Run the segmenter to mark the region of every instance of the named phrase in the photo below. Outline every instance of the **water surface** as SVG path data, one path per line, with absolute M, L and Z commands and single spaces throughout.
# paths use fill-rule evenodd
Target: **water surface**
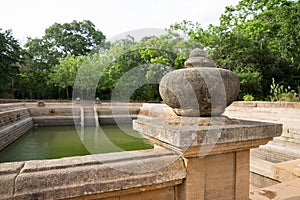
M 42 127 L 36 127 L 0 152 L 0 162 L 7 162 L 18 161 L 33 160 L 50 159 L 74 156 L 123 151 L 147 149 L 153 148 L 153 144 L 146 139 L 141 137 L 141 135 L 132 129 L 130 124 L 121 126 L 122 130 L 116 125 L 106 125 L 98 128 L 94 127 L 85 127 L 85 128 L 70 126 Z

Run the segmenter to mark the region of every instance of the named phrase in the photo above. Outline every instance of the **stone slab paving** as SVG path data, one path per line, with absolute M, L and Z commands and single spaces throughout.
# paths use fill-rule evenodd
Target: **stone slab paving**
M 250 200 L 299 200 L 300 198 L 300 178 L 294 180 L 285 182 L 268 187 L 256 190 L 250 192 Z

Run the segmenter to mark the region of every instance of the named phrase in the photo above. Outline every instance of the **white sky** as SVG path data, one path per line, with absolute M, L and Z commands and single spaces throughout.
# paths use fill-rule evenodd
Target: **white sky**
M 224 12 L 225 6 L 237 4 L 239 0 L 146 0 L 64 0 L 5 0 L 1 2 L 0 13 L 0 28 L 6 30 L 11 28 L 15 38 L 20 40 L 21 43 L 25 43 L 27 37 L 40 37 L 44 34 L 44 30 L 56 22 L 61 23 L 70 22 L 73 20 L 89 20 L 93 22 L 98 30 L 102 31 L 107 38 L 110 38 L 127 31 L 135 29 L 152 28 L 168 28 L 170 25 L 183 20 L 189 20 L 200 23 L 205 27 L 211 23 L 217 25 L 219 16 Z

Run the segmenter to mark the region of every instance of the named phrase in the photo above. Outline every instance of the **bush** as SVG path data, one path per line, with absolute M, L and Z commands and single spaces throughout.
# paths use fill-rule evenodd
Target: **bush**
M 270 87 L 270 95 L 269 97 L 271 101 L 288 101 L 292 102 L 296 101 L 300 101 L 300 99 L 297 94 L 293 89 L 292 91 L 289 85 L 286 89 L 286 87 L 284 87 L 284 85 L 276 83 L 274 78 L 272 78 L 272 83 Z M 298 89 L 299 91 L 299 88 Z
M 240 80 L 240 91 L 238 99 L 240 100 L 244 99 L 244 97 L 250 94 L 253 98 L 255 97 L 259 99 L 261 99 L 263 96 L 261 81 L 262 80 L 261 73 L 257 71 L 243 70 L 245 71 L 235 71 L 235 73 L 238 77 Z
M 295 96 L 294 93 L 290 92 L 286 92 L 288 93 L 284 93 L 280 94 L 280 98 L 279 101 L 287 101 L 291 102 L 300 101 L 299 97 Z
M 247 94 L 243 96 L 243 100 L 246 101 L 254 101 L 255 98 L 251 95 L 249 94 Z

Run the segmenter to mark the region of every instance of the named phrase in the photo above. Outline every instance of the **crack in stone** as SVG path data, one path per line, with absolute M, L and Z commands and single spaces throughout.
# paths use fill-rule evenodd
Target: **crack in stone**
M 25 166 L 26 163 L 24 162 L 21 166 L 19 170 L 18 171 L 18 172 L 15 177 L 14 179 L 13 190 L 12 198 L 14 198 L 16 191 L 16 184 L 17 178 L 22 171 Z

